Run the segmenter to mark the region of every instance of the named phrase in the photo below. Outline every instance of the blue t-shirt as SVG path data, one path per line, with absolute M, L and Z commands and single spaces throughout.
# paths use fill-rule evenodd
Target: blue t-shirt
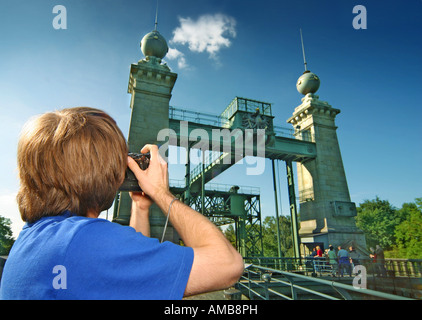
M 63 215 L 43 218 L 32 224 L 26 224 L 13 246 L 4 268 L 0 286 L 0 299 L 113 299 L 170 300 L 182 298 L 187 284 L 193 261 L 193 249 L 176 245 L 170 242 L 161 243 L 156 239 L 146 237 L 127 226 L 122 226 L 103 219 L 74 216 L 66 211 Z

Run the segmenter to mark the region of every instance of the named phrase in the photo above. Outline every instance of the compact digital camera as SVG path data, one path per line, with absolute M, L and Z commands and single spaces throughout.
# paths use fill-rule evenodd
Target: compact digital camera
M 120 186 L 119 191 L 127 191 L 136 192 L 143 191 L 140 187 L 137 179 L 133 172 L 128 168 L 126 169 L 125 178 L 123 184 Z M 142 170 L 146 170 L 149 166 L 150 158 L 150 154 L 148 153 L 144 154 L 132 153 L 128 153 L 128 157 L 129 155 L 139 166 Z

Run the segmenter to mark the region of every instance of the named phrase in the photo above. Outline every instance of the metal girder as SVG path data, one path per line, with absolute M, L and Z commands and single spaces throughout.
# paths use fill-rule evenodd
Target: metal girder
M 299 229 L 297 213 L 297 209 L 295 191 L 293 172 L 292 161 L 286 161 L 286 167 L 288 187 L 289 200 L 290 210 L 292 225 L 292 237 L 293 241 L 294 251 L 295 258 L 300 258 L 300 244 Z
M 190 188 L 193 190 L 200 188 L 202 180 L 202 175 L 204 175 L 204 183 L 208 183 L 210 181 L 215 177 L 223 172 L 229 168 L 237 162 L 236 156 L 232 154 L 227 153 L 223 153 L 219 158 L 219 159 L 210 163 L 205 166 L 204 170 L 199 167 L 203 164 L 198 165 L 195 169 L 200 169 L 195 176 L 195 174 L 191 173 L 190 182 Z M 227 164 L 224 158 L 228 158 Z
M 263 250 L 260 199 L 260 194 L 249 194 L 239 193 L 232 191 L 204 190 L 205 192 L 200 191 L 196 192 L 190 192 L 190 199 L 185 199 L 185 203 L 197 211 L 201 212 L 211 220 L 215 225 L 220 226 L 234 223 L 236 232 L 236 245 L 238 249 L 243 256 L 263 256 Z M 170 187 L 171 192 L 175 195 L 183 195 L 186 189 L 182 187 Z
M 175 135 L 169 138 L 169 144 L 181 147 L 201 148 L 203 150 L 213 150 L 213 146 L 217 146 L 218 150 L 213 151 L 223 151 L 226 147 L 222 138 L 216 134 L 224 130 L 228 130 L 232 133 L 236 130 L 243 133 L 243 143 L 246 130 L 237 128 L 233 130 L 221 127 L 177 120 L 169 119 L 169 127 Z M 276 136 L 268 136 L 265 147 L 265 157 L 271 159 L 276 159 L 286 161 L 302 161 L 316 157 L 316 147 L 315 143 L 291 138 Z M 235 136 L 231 137 L 231 150 L 232 154 L 237 154 L 240 158 L 246 154 L 244 145 L 240 148 L 234 144 Z M 201 129 L 208 139 L 198 139 L 197 133 L 200 131 L 193 131 L 196 129 Z M 251 150 L 253 155 L 257 155 L 257 148 L 255 144 Z

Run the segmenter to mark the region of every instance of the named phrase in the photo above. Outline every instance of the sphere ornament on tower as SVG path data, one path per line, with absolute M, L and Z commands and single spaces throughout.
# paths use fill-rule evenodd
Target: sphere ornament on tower
M 319 88 L 320 84 L 320 80 L 318 76 L 308 70 L 306 70 L 299 78 L 297 82 L 296 87 L 299 92 L 300 93 L 304 95 L 310 93 L 315 94 Z
M 141 49 L 146 58 L 151 56 L 159 59 L 163 59 L 168 51 L 168 46 L 166 41 L 164 37 L 156 30 L 154 30 L 144 36 L 140 43 Z
M 302 49 L 305 71 L 299 78 L 296 84 L 296 87 L 299 92 L 300 93 L 306 96 L 306 95 L 310 93 L 312 94 L 316 93 L 319 88 L 320 84 L 320 80 L 318 76 L 311 72 L 307 69 L 307 63 L 305 53 L 304 45 L 303 40 L 302 31 L 300 28 L 300 33 L 302 48 Z

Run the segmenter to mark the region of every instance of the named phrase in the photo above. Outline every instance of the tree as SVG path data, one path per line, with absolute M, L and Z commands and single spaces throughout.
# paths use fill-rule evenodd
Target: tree
M 227 238 L 234 247 L 236 247 L 236 234 L 234 226 L 234 224 L 230 224 L 224 232 L 225 237 Z
M 263 253 L 265 257 L 278 257 L 277 233 L 276 218 L 274 217 L 267 216 L 262 222 L 263 249 Z M 287 257 L 294 257 L 293 249 L 291 233 L 291 221 L 290 217 L 284 216 L 279 216 L 280 239 L 280 243 L 282 256 Z M 234 226 L 230 225 L 225 231 L 224 233 L 227 239 L 235 246 L 236 242 L 236 234 Z
M 406 214 L 402 211 L 398 210 L 394 207 L 386 200 L 382 200 L 377 196 L 375 200 L 365 200 L 357 209 L 357 213 L 356 221 L 357 227 L 364 231 L 367 241 L 367 246 L 374 247 L 378 244 L 385 250 L 390 250 L 395 244 L 395 227 L 406 219 Z
M 264 252 L 264 256 L 271 257 L 278 257 L 277 231 L 276 218 L 274 217 L 266 216 L 263 222 L 263 234 Z M 279 216 L 280 242 L 281 252 L 282 256 L 287 257 L 294 257 L 293 250 L 291 231 L 291 221 L 290 217 L 284 216 Z
M 396 246 L 398 253 L 401 258 L 416 259 L 422 259 L 422 198 L 418 198 L 414 200 L 416 203 L 404 203 L 401 210 L 405 216 L 406 214 L 406 219 L 397 226 L 395 230 Z
M 11 221 L 10 219 L 0 216 L 0 255 L 8 255 L 11 248 L 15 240 L 12 236 Z

